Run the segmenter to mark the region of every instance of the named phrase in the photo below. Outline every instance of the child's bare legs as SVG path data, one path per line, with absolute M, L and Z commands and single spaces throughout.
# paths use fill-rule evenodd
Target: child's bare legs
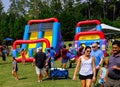
M 50 71 L 46 70 L 46 77 L 49 77 L 49 72 Z
M 22 64 L 25 64 L 25 58 L 22 58 Z
M 60 67 L 66 69 L 66 63 L 62 63 Z
M 64 69 L 66 69 L 66 63 L 62 64 L 64 65 Z
M 12 71 L 12 75 L 15 77 L 14 71 Z
M 104 87 L 105 86 L 101 84 L 100 87 Z
M 60 67 L 63 68 L 63 62 Z
M 16 71 L 12 71 L 12 75 L 14 76 L 16 80 L 18 80 L 18 76 Z

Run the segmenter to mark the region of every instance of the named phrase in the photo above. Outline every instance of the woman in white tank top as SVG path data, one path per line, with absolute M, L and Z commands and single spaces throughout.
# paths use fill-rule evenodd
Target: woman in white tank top
M 79 67 L 80 67 L 79 76 L 80 81 L 81 79 L 81 87 L 91 87 L 92 81 L 92 80 L 95 81 L 96 70 L 95 67 L 94 57 L 90 57 L 91 48 L 88 46 L 85 48 L 85 51 L 83 55 L 79 57 L 76 67 L 74 72 L 73 79 L 74 81 L 76 79 L 76 75 Z

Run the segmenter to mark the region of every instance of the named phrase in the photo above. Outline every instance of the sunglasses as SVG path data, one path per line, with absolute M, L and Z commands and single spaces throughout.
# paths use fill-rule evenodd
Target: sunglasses
M 91 52 L 91 50 L 86 50 L 86 52 Z
M 92 46 L 92 48 L 96 48 L 98 46 Z

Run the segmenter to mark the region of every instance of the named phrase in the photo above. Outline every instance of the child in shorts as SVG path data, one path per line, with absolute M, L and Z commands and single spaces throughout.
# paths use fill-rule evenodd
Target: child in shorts
M 12 56 L 12 74 L 15 78 L 15 80 L 18 80 L 18 76 L 17 74 L 18 68 L 17 63 L 14 56 L 13 58 Z
M 106 77 L 107 69 L 107 64 L 104 60 L 103 65 L 104 66 L 100 68 L 100 76 L 98 77 L 100 77 L 98 81 L 98 82 L 100 85 L 100 87 L 104 87 L 105 79 L 104 78 Z

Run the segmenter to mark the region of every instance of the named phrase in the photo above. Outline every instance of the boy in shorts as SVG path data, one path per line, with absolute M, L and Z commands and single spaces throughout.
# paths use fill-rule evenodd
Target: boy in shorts
M 18 76 L 17 74 L 18 68 L 17 63 L 14 56 L 13 58 L 12 56 L 12 74 L 15 78 L 15 80 L 18 80 Z

